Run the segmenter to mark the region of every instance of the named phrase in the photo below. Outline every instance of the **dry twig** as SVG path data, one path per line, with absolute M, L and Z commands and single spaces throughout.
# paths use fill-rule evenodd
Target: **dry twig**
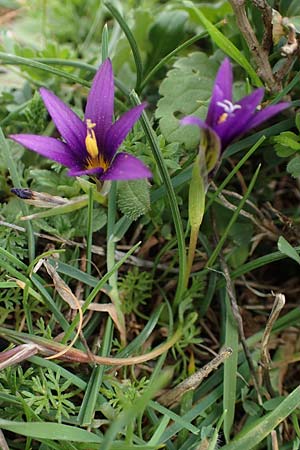
M 270 395 L 274 396 L 275 394 L 271 383 L 269 371 L 270 367 L 270 363 L 271 361 L 269 352 L 268 348 L 269 344 L 270 336 L 273 326 L 285 304 L 285 296 L 279 293 L 275 295 L 275 299 L 273 307 L 266 325 L 262 339 L 261 348 L 261 355 L 260 362 L 262 370 L 262 379 Z
M 160 403 L 168 407 L 172 407 L 179 403 L 181 398 L 185 393 L 189 391 L 194 390 L 202 383 L 203 379 L 207 377 L 212 371 L 217 369 L 227 358 L 231 356 L 232 352 L 231 348 L 228 347 L 221 350 L 219 354 L 211 361 L 203 367 L 183 381 L 173 389 L 169 390 L 168 392 L 161 395 L 158 399 Z
M 268 56 L 268 51 L 260 45 L 260 44 L 248 19 L 245 8 L 245 0 L 229 0 L 235 13 L 238 26 L 241 32 L 244 37 L 256 63 L 257 67 L 258 74 L 262 79 L 268 88 L 272 92 L 279 92 L 281 89 L 281 84 L 275 79 L 273 75 L 271 66 L 269 62 Z

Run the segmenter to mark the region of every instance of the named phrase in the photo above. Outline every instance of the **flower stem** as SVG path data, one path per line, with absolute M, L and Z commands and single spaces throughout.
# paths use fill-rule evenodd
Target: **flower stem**
M 185 281 L 185 286 L 187 287 L 194 259 L 197 245 L 198 237 L 200 227 L 200 223 L 199 226 L 195 226 L 191 227 L 191 228 L 188 251 L 187 260 L 187 267 Z
M 150 145 L 163 182 L 165 186 L 170 206 L 175 229 L 176 236 L 178 244 L 179 268 L 178 282 L 174 302 L 174 307 L 178 306 L 179 302 L 182 300 L 185 289 L 186 259 L 185 239 L 181 217 L 174 189 L 172 185 L 171 179 L 169 174 L 157 141 L 157 137 L 145 112 L 143 112 L 140 120 Z M 142 103 L 134 90 L 130 94 L 130 99 L 134 105 L 138 105 Z
M 107 272 L 111 271 L 115 264 L 115 246 L 114 235 L 113 231 L 115 223 L 116 215 L 116 182 L 112 182 L 111 189 L 109 193 L 108 202 L 108 208 L 107 231 Z M 109 279 L 109 284 L 112 288 L 111 291 L 110 296 L 115 307 L 119 323 L 122 330 L 120 334 L 120 338 L 123 345 L 127 344 L 126 343 L 125 322 L 123 311 L 122 313 L 121 303 L 118 291 L 117 280 L 117 271 L 115 271 Z
M 193 166 L 192 175 L 189 192 L 189 220 L 191 228 L 187 262 L 187 267 L 185 277 L 185 286 L 187 287 L 194 259 L 197 243 L 199 231 L 202 221 L 205 208 L 205 195 L 207 183 L 207 176 L 205 156 L 205 149 L 200 146 L 199 152 L 196 158 Z

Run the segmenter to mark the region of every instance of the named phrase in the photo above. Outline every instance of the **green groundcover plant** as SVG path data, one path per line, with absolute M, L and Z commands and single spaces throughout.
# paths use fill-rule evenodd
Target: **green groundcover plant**
M 102 2 L 94 0 L 0 1 L 0 153 L 1 216 L 0 223 L 0 449 L 196 450 L 300 449 L 299 323 L 299 182 L 300 28 L 300 9 L 298 0 L 184 2 L 152 0 Z

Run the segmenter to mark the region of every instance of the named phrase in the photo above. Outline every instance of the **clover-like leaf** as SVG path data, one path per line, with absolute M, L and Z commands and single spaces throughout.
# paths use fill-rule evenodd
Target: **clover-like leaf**
M 217 62 L 210 58 L 205 54 L 201 52 L 197 52 L 176 61 L 173 68 L 167 74 L 167 76 L 161 84 L 159 92 L 162 97 L 159 101 L 155 116 L 159 119 L 160 128 L 162 133 L 168 142 L 177 142 L 185 145 L 187 149 L 195 148 L 199 140 L 199 129 L 190 127 L 184 127 L 179 125 L 179 120 L 186 115 L 194 114 L 204 119 L 206 114 L 216 73 L 218 68 Z

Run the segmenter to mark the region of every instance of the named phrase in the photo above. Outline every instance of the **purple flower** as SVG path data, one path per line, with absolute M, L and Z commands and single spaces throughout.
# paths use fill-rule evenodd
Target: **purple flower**
M 114 81 L 111 61 L 107 59 L 103 63 L 95 76 L 87 101 L 84 120 L 83 121 L 63 102 L 51 92 L 44 88 L 40 88 L 40 93 L 51 117 L 63 139 L 59 140 L 51 137 L 26 134 L 11 135 L 10 138 L 31 150 L 36 152 L 69 168 L 68 175 L 73 176 L 89 175 L 94 176 L 102 181 L 109 180 L 125 180 L 152 177 L 151 172 L 140 160 L 129 154 L 122 152 L 116 153 L 119 147 L 133 126 L 139 118 L 146 105 L 142 104 L 135 107 L 124 114 L 113 124 L 114 104 Z
M 236 103 L 232 103 L 232 86 L 233 82 L 232 67 L 228 57 L 223 62 L 217 74 L 208 111 L 205 122 L 196 116 L 189 116 L 185 117 L 181 120 L 181 124 L 186 125 L 196 125 L 206 131 L 206 138 L 209 140 L 213 139 L 215 147 L 221 152 L 235 139 L 251 130 L 289 106 L 289 103 L 280 103 L 276 105 L 269 106 L 260 110 L 257 109 L 263 98 L 265 89 L 261 88 L 255 90 L 249 95 L 243 98 Z

